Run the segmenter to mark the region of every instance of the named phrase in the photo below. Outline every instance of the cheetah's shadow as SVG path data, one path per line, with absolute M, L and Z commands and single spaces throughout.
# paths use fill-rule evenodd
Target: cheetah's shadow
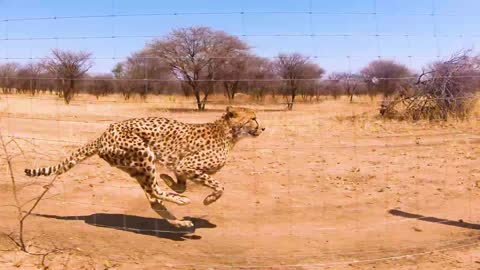
M 178 241 L 183 241 L 187 239 L 198 240 L 196 239 L 201 239 L 201 236 L 193 235 L 195 229 L 204 228 L 214 228 L 217 226 L 211 223 L 206 219 L 190 217 L 185 217 L 185 220 L 191 220 L 194 224 L 194 228 L 190 229 L 184 228 L 176 228 L 169 224 L 166 220 L 162 219 L 143 217 L 131 215 L 100 213 L 97 213 L 86 216 L 64 216 L 41 214 L 31 214 L 40 217 L 64 220 L 81 220 L 90 225 L 100 227 L 108 228 L 130 232 Z

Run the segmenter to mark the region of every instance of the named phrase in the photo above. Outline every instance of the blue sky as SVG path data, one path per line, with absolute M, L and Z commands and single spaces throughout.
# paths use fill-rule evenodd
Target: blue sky
M 6 58 L 45 57 L 51 48 L 56 48 L 91 51 L 96 59 L 92 72 L 109 72 L 115 63 L 122 58 L 143 47 L 151 38 L 137 37 L 121 38 L 117 36 L 162 36 L 174 28 L 201 25 L 239 35 L 251 46 L 253 51 L 262 56 L 272 57 L 281 52 L 299 52 L 310 56 L 329 72 L 338 71 L 357 71 L 371 60 L 381 58 L 393 59 L 418 70 L 424 65 L 440 57 L 444 57 L 462 48 L 476 48 L 480 41 L 480 0 L 474 0 L 260 0 L 178 0 L 172 1 L 154 0 L 86 0 L 80 1 L 42 0 L 0 0 L 0 62 L 6 62 Z M 165 15 L 122 17 L 28 20 L 14 20 L 18 18 L 119 14 L 142 14 L 165 13 Z M 183 13 L 220 12 L 232 12 L 232 14 L 188 14 L 172 15 L 176 12 Z M 96 37 L 100 36 L 111 37 L 94 39 L 62 39 L 62 37 Z M 29 40 L 38 37 L 60 37 L 56 40 Z M 273 34 L 306 36 L 267 36 Z M 267 12 L 292 12 L 288 14 Z M 308 36 L 313 33 L 318 36 Z

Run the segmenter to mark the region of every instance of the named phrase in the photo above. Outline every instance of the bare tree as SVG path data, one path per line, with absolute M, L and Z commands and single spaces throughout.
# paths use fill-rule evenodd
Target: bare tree
M 38 90 L 40 77 L 43 71 L 42 65 L 38 63 L 29 63 L 20 67 L 18 70 L 17 75 L 18 77 L 16 81 L 16 87 L 18 91 L 26 92 L 30 92 L 34 96 L 37 90 Z
M 245 92 L 249 92 L 258 100 L 263 100 L 266 94 L 270 91 L 274 99 L 276 93 L 275 89 L 280 87 L 282 85 L 276 80 L 277 76 L 275 73 L 274 65 L 268 58 L 256 57 L 249 57 L 246 66 L 246 72 L 245 77 L 253 80 L 244 83 Z
M 10 63 L 6 63 L 2 65 L 0 65 L 0 88 L 2 88 L 4 94 L 5 93 L 12 93 L 14 89 L 17 77 L 17 73 L 19 68 L 19 64 L 11 62 Z
M 76 81 L 82 78 L 92 66 L 91 57 L 91 53 L 87 52 L 77 52 L 54 49 L 50 58 L 43 63 L 44 67 L 58 78 L 57 83 L 60 83 L 61 87 L 61 93 L 66 103 L 69 104 L 74 95 L 76 90 L 75 87 Z
M 146 98 L 147 94 L 157 93 L 161 93 L 173 85 L 168 81 L 175 79 L 171 74 L 169 66 L 160 58 L 149 55 L 145 50 L 133 54 L 127 58 L 123 63 L 118 63 L 112 71 L 114 75 L 118 80 L 120 86 L 120 91 L 126 100 L 130 98 L 132 94 L 137 94 L 144 99 Z
M 380 113 L 385 117 L 400 119 L 413 119 L 411 120 L 425 119 L 436 120 L 434 119 L 446 120 L 451 116 L 462 119 L 467 117 L 473 108 L 477 100 L 476 93 L 480 87 L 480 58 L 471 56 L 471 51 L 460 51 L 444 61 L 438 61 L 426 67 L 416 81 L 412 85 L 412 92 L 401 92 L 388 102 L 383 102 L 380 109 Z
M 84 88 L 87 92 L 88 93 L 94 95 L 98 100 L 100 96 L 105 96 L 113 93 L 115 89 L 114 85 L 113 76 L 110 74 L 99 74 L 88 78 L 91 80 L 85 80 L 84 87 Z
M 338 85 L 339 90 L 334 92 L 337 94 L 342 94 L 348 96 L 351 104 L 353 101 L 353 96 L 365 93 L 365 88 L 362 75 L 343 72 L 338 73 L 333 73 L 329 75 L 330 85 L 336 85 L 331 87 L 336 90 Z
M 247 69 L 249 60 L 254 56 L 247 54 L 240 54 L 236 57 L 232 58 L 226 60 L 223 68 L 219 70 L 218 75 L 223 81 L 222 85 L 223 85 L 225 93 L 229 101 L 233 101 L 237 92 L 238 92 L 241 87 L 241 84 L 244 83 L 243 79 L 247 79 Z
M 471 54 L 471 50 L 461 51 L 452 55 L 450 58 L 444 61 L 437 61 L 427 67 L 418 78 L 417 85 L 422 85 L 421 91 L 426 94 L 436 97 L 446 98 L 447 99 L 451 97 L 458 97 L 462 98 L 472 94 L 479 90 L 480 82 L 480 56 L 472 57 Z
M 162 39 L 153 42 L 147 46 L 147 50 L 152 54 L 162 58 L 169 66 L 173 74 L 186 85 L 188 85 L 196 99 L 198 110 L 204 110 L 209 95 L 213 92 L 214 86 L 217 80 L 222 79 L 218 75 L 219 71 L 226 64 L 227 60 L 238 56 L 246 52 L 248 48 L 246 44 L 236 37 L 228 34 L 222 31 L 216 31 L 206 27 L 189 27 L 175 30 Z
M 340 80 L 334 79 L 333 79 L 329 76 L 328 80 L 322 82 L 322 84 L 324 95 L 333 97 L 335 100 L 339 98 L 341 95 L 345 94 L 344 90 L 341 85 Z
M 55 79 L 51 78 L 55 78 L 55 74 L 53 74 L 49 71 L 45 69 L 42 70 L 44 71 L 40 73 L 38 77 L 39 78 L 38 83 L 38 88 L 39 90 L 48 91 L 51 95 L 55 92 L 59 92 L 58 90 L 59 86 Z M 42 68 L 45 66 L 41 63 Z
M 129 100 L 132 94 L 131 90 L 128 86 L 128 81 L 124 79 L 127 77 L 125 69 L 125 64 L 124 62 L 120 62 L 115 65 L 111 72 L 112 72 L 114 79 L 113 84 L 115 93 L 121 93 L 125 100 Z
M 410 83 L 408 79 L 412 74 L 406 66 L 402 65 L 390 60 L 376 60 L 369 63 L 366 67 L 361 70 L 361 74 L 364 78 L 366 84 L 369 91 L 369 95 L 373 96 L 380 93 L 387 97 L 392 95 L 403 88 Z
M 292 110 L 295 99 L 301 87 L 306 87 L 307 83 L 320 79 L 324 72 L 325 71 L 316 64 L 309 61 L 309 58 L 297 53 L 291 54 L 279 54 L 275 62 L 275 66 L 277 73 L 284 81 L 285 93 L 290 97 L 288 109 Z

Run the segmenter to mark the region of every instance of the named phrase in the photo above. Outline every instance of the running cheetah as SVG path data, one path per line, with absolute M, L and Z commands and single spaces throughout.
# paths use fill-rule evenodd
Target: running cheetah
M 213 203 L 221 197 L 224 190 L 223 185 L 211 176 L 224 166 L 231 150 L 234 145 L 240 138 L 250 136 L 258 136 L 266 129 L 258 124 L 254 110 L 244 108 L 227 106 L 226 111 L 221 118 L 211 123 L 197 124 L 189 124 L 165 118 L 156 117 L 132 119 L 112 124 L 99 138 L 78 149 L 70 156 L 57 165 L 43 168 L 25 169 L 26 175 L 34 177 L 42 175 L 61 174 L 67 171 L 80 161 L 96 154 L 112 166 L 124 171 L 137 180 L 143 189 L 152 209 L 174 226 L 179 227 L 193 227 L 192 222 L 187 220 L 178 220 L 162 203 L 166 200 L 183 206 L 191 201 L 186 197 L 178 194 L 184 192 L 186 188 L 186 180 L 191 180 L 210 188 L 214 191 L 204 199 L 203 203 L 207 205 Z M 160 178 L 175 192 L 164 191 L 157 183 L 158 179 L 155 175 L 155 162 L 158 162 L 174 173 L 176 180 L 166 174 L 161 174 Z

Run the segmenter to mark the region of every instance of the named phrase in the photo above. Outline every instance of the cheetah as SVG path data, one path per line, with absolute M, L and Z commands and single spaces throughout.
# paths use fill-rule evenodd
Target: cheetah
M 179 220 L 165 207 L 164 202 L 170 202 L 180 205 L 186 205 L 191 201 L 188 197 L 180 195 L 186 190 L 187 180 L 198 183 L 213 190 L 203 201 L 206 206 L 219 199 L 224 191 L 224 186 L 212 176 L 224 166 L 231 151 L 236 142 L 245 137 L 257 137 L 266 129 L 258 123 L 254 110 L 246 108 L 228 106 L 225 113 L 214 122 L 199 124 L 185 123 L 166 118 L 155 117 L 131 119 L 111 124 L 106 131 L 95 140 L 76 150 L 59 164 L 49 167 L 30 169 L 25 169 L 26 175 L 33 177 L 42 175 L 47 176 L 54 174 L 59 175 L 66 172 L 78 163 L 96 154 L 112 166 L 126 172 L 138 182 L 144 191 L 152 209 L 171 224 L 176 227 L 193 227 L 193 223 L 188 220 Z M 172 191 L 165 190 L 158 185 L 155 163 L 159 163 L 174 175 L 175 179 L 166 174 L 158 175 Z

